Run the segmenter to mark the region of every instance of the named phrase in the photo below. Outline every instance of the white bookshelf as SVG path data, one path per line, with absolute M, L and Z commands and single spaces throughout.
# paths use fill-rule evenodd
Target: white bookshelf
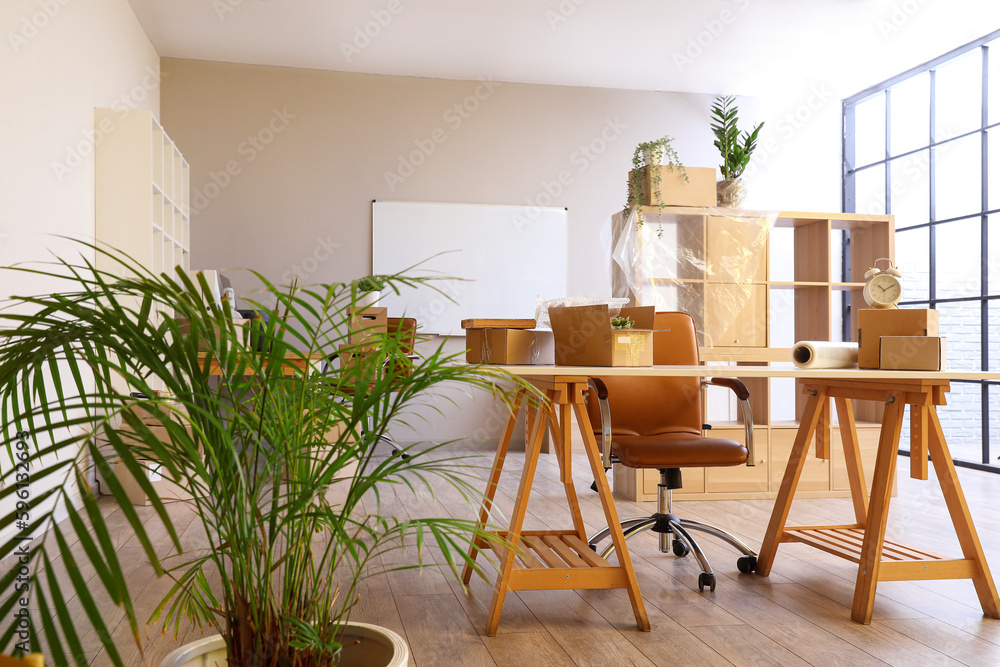
M 154 273 L 172 273 L 180 265 L 186 273 L 190 267 L 190 243 L 189 164 L 149 110 L 95 109 L 95 128 L 99 139 L 95 150 L 96 173 L 96 237 L 98 244 L 121 250 Z M 106 259 L 98 257 L 98 268 L 111 269 Z

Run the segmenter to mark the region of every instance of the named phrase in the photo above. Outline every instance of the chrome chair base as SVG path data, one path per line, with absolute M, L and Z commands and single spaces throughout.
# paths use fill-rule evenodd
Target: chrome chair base
M 659 549 L 663 554 L 672 552 L 679 557 L 694 553 L 702 571 L 698 578 L 699 589 L 704 590 L 707 586 L 714 592 L 716 585 L 715 574 L 702 549 L 689 531 L 697 531 L 709 534 L 733 546 L 743 554 L 737 561 L 739 572 L 748 573 L 756 569 L 757 554 L 744 542 L 725 530 L 704 522 L 688 519 L 682 519 L 671 513 L 672 498 L 670 485 L 666 483 L 666 472 L 661 470 L 661 483 L 659 487 L 659 512 L 650 516 L 629 518 L 620 522 L 626 540 L 650 529 L 659 534 Z M 597 545 L 610 535 L 610 528 L 606 528 L 593 535 L 588 544 L 594 551 L 598 551 Z M 600 555 L 606 559 L 615 551 L 615 545 L 611 542 Z

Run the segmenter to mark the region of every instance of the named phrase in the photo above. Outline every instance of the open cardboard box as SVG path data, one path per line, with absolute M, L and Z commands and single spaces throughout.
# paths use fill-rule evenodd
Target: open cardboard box
M 607 304 L 549 308 L 549 314 L 554 336 L 554 356 L 556 365 L 577 366 L 651 366 L 653 362 L 653 334 L 654 306 L 641 307 L 622 308 L 618 316 L 631 318 L 635 324 L 633 329 L 612 329 L 610 312 Z

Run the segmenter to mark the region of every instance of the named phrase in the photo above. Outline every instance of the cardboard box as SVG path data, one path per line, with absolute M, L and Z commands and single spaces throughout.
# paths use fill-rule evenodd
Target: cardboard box
M 944 370 L 946 365 L 946 338 L 934 336 L 881 336 L 880 341 L 880 368 L 884 370 L 916 370 L 935 371 Z
M 236 333 L 238 340 L 245 344 L 247 343 L 251 334 L 251 324 L 252 320 L 241 318 L 233 318 L 233 323 L 236 328 Z M 211 351 L 218 348 L 218 344 L 221 334 L 221 329 L 214 329 L 211 333 L 211 338 L 199 340 L 198 345 L 199 350 L 206 351 Z M 187 336 L 190 332 L 190 321 L 186 318 L 176 318 L 178 325 L 178 331 L 181 336 Z
M 665 166 L 646 167 L 630 172 L 629 184 L 636 183 L 639 191 L 634 193 L 635 199 L 640 205 L 655 206 L 662 204 L 670 206 L 717 206 L 716 183 L 716 170 L 712 168 L 699 168 L 685 167 L 683 171 Z M 651 181 L 655 169 L 660 174 L 659 197 Z
M 549 313 L 554 336 L 554 359 L 556 365 L 581 366 L 650 366 L 653 362 L 653 326 L 654 310 L 652 306 L 644 307 L 622 308 L 619 316 L 629 316 L 635 323 L 634 329 L 615 330 L 611 328 L 609 309 L 606 304 L 586 306 L 549 308 Z
M 387 323 L 387 308 L 381 307 L 368 307 L 364 308 L 351 309 L 349 320 L 349 341 L 351 345 L 363 346 L 369 345 L 372 338 L 386 335 L 388 330 Z
M 858 311 L 859 323 L 858 337 L 859 349 L 859 368 L 868 369 L 879 369 L 880 337 L 885 336 L 937 336 L 939 332 L 938 325 L 938 311 L 930 309 L 862 309 Z
M 467 329 L 466 338 L 466 362 L 471 363 L 481 363 L 515 365 L 521 364 L 532 365 L 550 365 L 554 363 L 553 332 L 532 330 L 498 328 L 496 329 Z
M 164 476 L 160 470 L 160 464 L 154 461 L 141 460 L 144 471 L 162 502 L 173 502 L 192 499 L 193 496 L 190 491 L 182 487 L 174 481 Z M 132 505 L 150 505 L 149 499 L 142 487 L 125 464 L 121 461 L 116 461 L 114 471 L 116 477 L 123 487 Z

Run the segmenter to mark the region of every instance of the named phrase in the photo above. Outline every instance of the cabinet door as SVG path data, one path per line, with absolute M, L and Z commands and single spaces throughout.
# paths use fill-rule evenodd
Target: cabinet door
M 767 262 L 767 241 L 769 229 L 764 218 L 735 218 L 708 216 L 706 223 L 706 276 L 707 281 L 738 283 L 762 283 L 766 282 Z
M 767 289 L 765 285 L 747 284 L 710 284 L 705 285 L 706 295 L 704 307 L 705 337 L 705 345 L 720 347 L 766 347 L 768 339 L 767 334 Z
M 750 467 L 745 465 L 725 467 L 713 467 L 705 469 L 705 490 L 709 493 L 752 492 L 768 492 L 767 439 L 767 428 L 754 428 L 755 450 L 755 466 Z M 714 428 L 704 434 L 713 437 L 728 438 L 740 442 L 744 441 L 746 431 L 742 428 Z
M 795 439 L 798 427 L 791 426 L 787 428 L 778 428 L 772 427 L 770 442 L 770 490 L 775 492 L 779 490 Z M 815 435 L 810 441 L 803 470 L 797 487 L 797 491 L 829 491 L 831 487 L 830 476 L 830 460 L 815 459 Z

